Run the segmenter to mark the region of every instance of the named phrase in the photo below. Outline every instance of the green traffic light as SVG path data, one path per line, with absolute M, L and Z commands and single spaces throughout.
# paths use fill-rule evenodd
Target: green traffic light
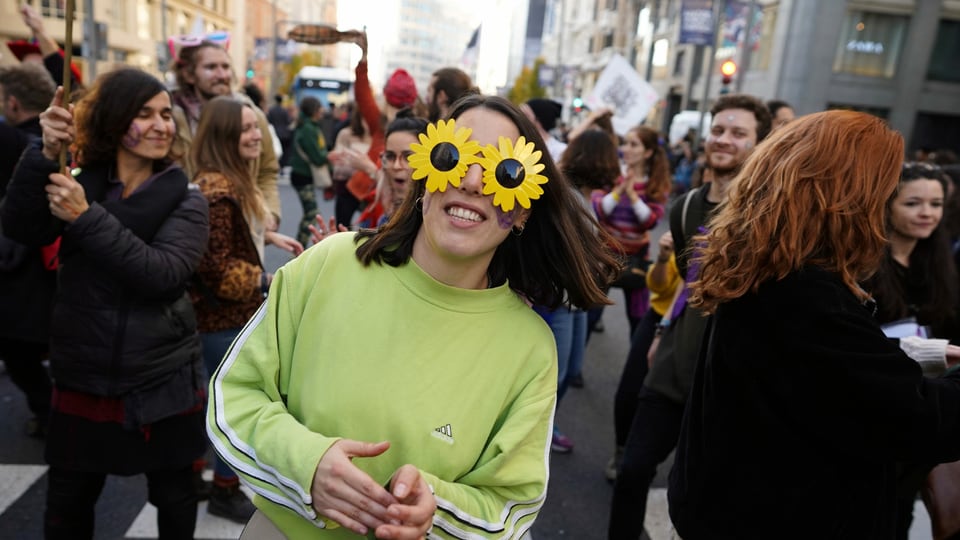
M 252 79 L 254 76 L 254 70 L 250 69 L 246 71 L 246 76 L 248 79 Z

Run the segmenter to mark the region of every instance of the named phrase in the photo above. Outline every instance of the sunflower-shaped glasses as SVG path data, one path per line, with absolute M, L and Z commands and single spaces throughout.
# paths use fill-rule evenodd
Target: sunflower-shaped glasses
M 413 170 L 412 180 L 427 179 L 426 189 L 432 192 L 446 190 L 448 184 L 459 187 L 460 181 L 466 173 L 468 166 L 476 161 L 476 155 L 480 150 L 479 143 L 467 140 L 473 131 L 468 128 L 456 129 L 454 120 L 445 121 L 441 120 L 435 125 L 429 123 L 426 134 L 419 134 L 420 144 L 414 143 L 410 147 L 413 152 L 408 161 Z
M 484 184 L 483 195 L 494 194 L 493 204 L 500 207 L 505 212 L 511 212 L 516 203 L 525 208 L 530 208 L 532 200 L 538 199 L 544 192 L 540 186 L 548 181 L 546 176 L 539 174 L 545 167 L 540 161 L 543 152 L 535 149 L 534 143 L 528 142 L 521 135 L 514 145 L 509 138 L 501 136 L 498 140 L 499 149 L 489 144 L 482 151 L 484 157 L 477 159 L 484 170 L 482 179 Z
M 414 153 L 408 161 L 413 169 L 412 180 L 427 179 L 426 189 L 432 192 L 445 191 L 448 183 L 458 188 L 469 166 L 474 163 L 480 164 L 483 169 L 483 195 L 494 194 L 493 204 L 508 213 L 518 204 L 529 209 L 531 200 L 537 199 L 544 192 L 540 186 L 549 180 L 539 173 L 546 167 L 540 161 L 542 154 L 521 135 L 515 145 L 507 137 L 498 137 L 499 148 L 489 145 L 482 150 L 478 142 L 467 140 L 473 131 L 468 128 L 457 128 L 453 119 L 428 125 L 427 133 L 419 135 L 420 144 L 414 143 L 410 146 Z

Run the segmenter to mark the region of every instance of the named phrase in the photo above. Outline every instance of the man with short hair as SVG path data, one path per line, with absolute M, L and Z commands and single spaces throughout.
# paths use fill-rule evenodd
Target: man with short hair
M 529 100 L 520 107 L 521 111 L 534 123 L 550 154 L 554 161 L 558 162 L 567 145 L 554 137 L 551 132 L 555 128 L 562 111 L 562 105 L 554 100 L 539 98 L 534 98 Z
M 49 376 L 42 364 L 47 355 L 49 320 L 56 283 L 55 263 L 51 259 L 55 249 L 27 247 L 0 235 L 0 316 L 0 357 L 4 362 L 11 379 L 24 394 L 33 417 L 27 424 L 27 433 L 32 436 L 43 436 L 50 407 L 52 388 Z M 5 117 L 5 122 L 0 122 L 0 200 L 4 197 L 15 167 L 25 148 L 43 135 L 38 116 L 52 101 L 57 86 L 42 64 L 28 62 L 15 66 L 0 68 L 0 110 Z
M 664 461 L 677 444 L 685 404 L 692 385 L 695 366 L 708 319 L 698 310 L 687 305 L 685 287 L 676 298 L 670 312 L 663 317 L 669 326 L 662 327 L 659 345 L 653 353 L 653 363 L 638 397 L 637 407 L 615 482 L 608 533 L 609 540 L 639 538 L 643 531 L 647 495 L 658 465 Z M 695 235 L 700 234 L 717 206 L 725 199 L 732 181 L 757 144 L 767 136 L 771 129 L 771 117 L 764 103 L 755 97 L 743 94 L 721 95 L 711 110 L 712 120 L 710 133 L 706 140 L 707 166 L 713 171 L 713 181 L 677 200 L 670 213 L 670 228 L 679 274 L 689 283 L 696 279 L 697 268 L 689 265 L 690 260 L 687 248 Z M 669 258 L 657 257 L 656 265 L 668 264 Z
M 472 81 L 469 75 L 457 68 L 449 67 L 439 69 L 432 74 L 430 83 L 427 89 L 425 101 L 428 107 L 429 117 L 430 122 L 435 122 L 442 118 L 446 118 L 449 108 L 457 99 L 469 93 L 478 93 L 478 89 L 472 85 Z
M 261 155 L 253 164 L 255 179 L 275 220 L 272 228 L 277 229 L 281 214 L 277 183 L 279 165 L 266 117 L 260 109 L 243 92 L 233 92 L 234 75 L 229 56 L 224 48 L 214 42 L 204 41 L 198 45 L 184 48 L 178 54 L 176 74 L 178 88 L 173 93 L 173 111 L 177 126 L 179 139 L 176 150 L 181 156 L 181 163 L 190 179 L 196 173 L 187 156 L 204 105 L 215 97 L 230 96 L 253 106 L 262 136 Z
M 787 102 L 780 100 L 769 100 L 766 105 L 772 118 L 772 131 L 775 131 L 795 119 L 795 113 L 792 107 Z

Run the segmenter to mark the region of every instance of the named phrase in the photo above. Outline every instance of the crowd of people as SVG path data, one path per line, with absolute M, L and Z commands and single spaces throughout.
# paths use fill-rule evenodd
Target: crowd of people
M 236 90 L 234 69 L 224 45 L 203 40 L 177 49 L 174 88 L 141 70 L 119 67 L 65 94 L 62 57 L 31 8 L 23 8 L 38 49 L 21 47 L 23 63 L 0 69 L 4 119 L 0 127 L 0 296 L 0 357 L 30 407 L 29 434 L 45 438 L 49 473 L 44 525 L 46 538 L 93 538 L 96 503 L 108 475 L 145 475 L 161 538 L 193 538 L 198 501 L 207 499 L 209 513 L 245 524 L 250 538 L 489 538 L 519 538 L 530 530 L 546 498 L 551 454 L 575 449 L 554 418 L 568 388 L 582 386 L 588 342 L 616 288 L 624 297 L 629 349 L 614 397 L 612 456 L 602 472 L 613 484 L 606 534 L 611 540 L 642 538 L 647 494 L 659 465 L 675 450 L 669 494 L 672 523 L 684 539 L 727 538 L 789 537 L 906 538 L 917 494 L 935 465 L 960 459 L 960 189 L 960 166 L 950 150 L 929 151 L 905 162 L 904 139 L 881 120 L 861 112 L 829 111 L 797 116 L 788 103 L 738 93 L 717 98 L 701 149 L 694 133 L 673 145 L 647 124 L 616 133 L 608 109 L 592 111 L 569 131 L 560 127 L 561 104 L 541 97 L 519 104 L 479 93 L 463 70 L 445 67 L 420 84 L 399 68 L 376 93 L 367 75 L 367 35 L 345 31 L 344 40 L 360 48 L 352 110 L 331 122 L 329 105 L 306 97 L 291 115 L 281 95 L 269 109 L 256 86 Z M 282 234 L 277 178 L 285 167 L 303 209 L 293 237 Z M 329 221 L 317 212 L 317 168 L 330 176 L 322 196 L 337 199 Z M 273 273 L 264 264 L 267 245 L 290 253 L 291 261 Z M 839 490 L 844 500 L 826 500 L 819 494 Z M 242 481 L 257 495 L 252 502 L 239 488 Z M 650 238 L 664 218 L 668 231 Z

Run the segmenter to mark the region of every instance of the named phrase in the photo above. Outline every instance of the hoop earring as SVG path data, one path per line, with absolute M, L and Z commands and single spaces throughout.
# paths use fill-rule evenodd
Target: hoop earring
M 525 224 L 520 224 L 522 225 L 512 227 L 511 231 L 516 237 L 520 237 L 522 235 L 525 228 Z
M 422 203 L 422 197 L 418 197 L 415 201 L 415 208 L 416 208 L 418 212 L 422 213 L 423 212 Z

